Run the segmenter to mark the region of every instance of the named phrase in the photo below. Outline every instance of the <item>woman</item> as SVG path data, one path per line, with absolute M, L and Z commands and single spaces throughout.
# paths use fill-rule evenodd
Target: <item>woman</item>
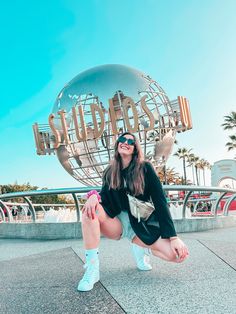
M 108 238 L 116 240 L 126 237 L 130 239 L 132 243 L 132 249 L 138 269 L 143 270 L 151 270 L 152 268 L 146 258 L 149 252 L 158 257 L 167 261 L 176 262 L 183 262 L 188 255 L 188 250 L 186 246 L 177 236 L 167 203 L 160 181 L 151 164 L 143 159 L 141 147 L 135 136 L 128 132 L 124 132 L 118 139 L 115 145 L 115 151 L 114 158 L 109 167 L 105 171 L 103 178 L 103 184 L 101 192 L 91 191 L 87 194 L 87 201 L 82 210 L 82 230 L 86 256 L 86 271 L 78 286 L 78 291 L 90 291 L 99 279 L 99 262 L 98 251 L 101 233 Z M 141 200 L 146 201 L 152 200 L 155 209 L 147 221 L 140 221 L 131 214 L 128 201 L 127 192 Z

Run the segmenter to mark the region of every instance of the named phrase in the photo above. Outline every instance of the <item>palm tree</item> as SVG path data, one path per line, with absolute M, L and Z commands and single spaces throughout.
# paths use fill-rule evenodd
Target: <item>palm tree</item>
M 198 186 L 199 184 L 199 177 L 198 173 L 199 165 L 200 157 L 199 157 L 195 155 L 194 155 L 193 159 L 193 163 L 195 168 L 196 182 Z
M 175 168 L 167 168 L 163 167 L 158 173 L 158 175 L 160 179 L 160 181 L 166 183 L 164 184 L 169 184 L 174 183 L 174 185 L 176 181 L 179 177 L 179 175 L 175 170 Z
M 183 184 L 186 184 L 187 183 L 186 172 L 186 161 L 190 153 L 190 151 L 193 149 L 188 150 L 187 148 L 179 148 L 176 153 L 173 154 L 173 155 L 178 157 L 179 159 L 183 159 L 183 167 L 184 177 Z
M 211 170 L 212 166 L 206 159 L 205 167 L 206 169 Z M 205 172 L 204 174 L 204 183 L 205 181 Z
M 183 183 L 183 177 L 179 177 L 175 180 L 174 184 L 177 185 L 182 185 Z
M 228 151 L 235 149 L 236 149 L 236 135 L 232 135 L 228 137 L 231 139 L 231 142 L 227 142 L 226 145 L 228 147 Z
M 199 160 L 198 164 L 198 168 L 203 171 L 203 183 L 205 187 L 205 169 L 207 168 L 209 169 L 211 167 L 209 162 L 206 160 L 202 158 L 202 159 Z M 199 177 L 200 179 L 200 176 Z
M 225 131 L 226 130 L 230 130 L 236 128 L 236 112 L 233 111 L 229 114 L 231 115 L 224 116 L 225 120 L 225 124 L 224 122 L 222 125 Z
M 195 155 L 192 153 L 190 153 L 187 158 L 188 166 L 186 167 L 190 167 L 191 165 L 192 169 L 192 173 L 193 183 L 195 185 L 194 169 L 194 165 Z
M 225 120 L 225 124 L 224 122 L 222 125 L 224 129 L 225 130 L 231 130 L 235 128 L 236 128 L 236 112 L 234 111 L 233 111 L 229 114 L 231 115 L 224 116 Z M 229 137 L 231 140 L 231 142 L 227 142 L 226 145 L 226 146 L 228 149 L 228 151 L 235 149 L 236 149 L 236 134 L 234 135 L 230 135 Z

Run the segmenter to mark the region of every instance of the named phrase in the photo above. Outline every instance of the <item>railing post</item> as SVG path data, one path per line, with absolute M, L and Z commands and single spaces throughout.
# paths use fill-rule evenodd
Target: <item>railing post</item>
M 194 206 L 193 213 L 196 213 L 197 212 L 197 208 L 199 203 L 199 201 L 196 201 L 195 205 Z
M 5 214 L 1 206 L 0 207 L 0 214 L 1 212 L 3 222 L 5 222 Z
M 42 206 L 40 206 L 44 213 L 44 216 L 46 214 L 46 210 L 45 210 L 44 206 L 40 205 Z
M 22 209 L 24 213 L 24 217 L 27 219 L 28 206 L 26 210 L 25 207 L 27 206 L 23 205 L 20 205 L 21 210 Z
M 5 210 L 6 210 L 9 221 L 9 222 L 13 222 L 13 217 L 11 211 L 8 207 L 4 202 L 0 200 L 0 203 Z
M 189 191 L 186 196 L 183 203 L 182 215 L 182 219 L 186 219 L 186 206 L 189 198 L 193 191 Z
M 80 220 L 80 211 L 78 199 L 75 193 L 72 193 L 72 194 L 75 204 L 77 216 L 77 222 L 81 221 Z
M 220 196 L 216 201 L 215 206 L 213 209 L 214 217 L 218 216 L 217 215 L 217 209 L 219 205 L 219 204 L 222 199 L 227 193 L 228 192 L 223 192 Z
M 227 216 L 228 214 L 229 208 L 231 204 L 232 201 L 236 198 L 236 194 L 234 194 L 234 196 L 233 194 L 231 198 L 229 198 L 229 199 L 225 204 L 223 210 L 223 215 Z
M 23 199 L 28 203 L 30 212 L 31 212 L 32 216 L 33 223 L 34 222 L 36 222 L 36 213 L 34 207 L 32 203 L 29 199 L 28 197 L 24 196 Z

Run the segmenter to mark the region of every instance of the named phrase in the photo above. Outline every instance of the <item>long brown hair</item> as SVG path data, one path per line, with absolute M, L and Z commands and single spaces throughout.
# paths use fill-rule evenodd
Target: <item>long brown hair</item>
M 123 136 L 128 134 L 132 136 L 135 140 L 134 149 L 131 161 L 129 165 L 126 179 L 127 185 L 132 194 L 135 195 L 143 194 L 144 188 L 144 182 L 143 163 L 144 159 L 142 150 L 138 140 L 131 132 L 125 132 L 119 136 Z M 118 189 L 122 187 L 122 178 L 121 174 L 122 166 L 122 162 L 121 157 L 118 151 L 118 146 L 119 144 L 118 139 L 115 144 L 114 152 L 114 158 L 106 170 L 104 174 L 105 183 L 109 184 L 109 188 Z

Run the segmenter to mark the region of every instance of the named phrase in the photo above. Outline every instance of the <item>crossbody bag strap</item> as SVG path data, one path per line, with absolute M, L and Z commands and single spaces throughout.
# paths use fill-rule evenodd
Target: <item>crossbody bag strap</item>
M 128 187 L 126 179 L 123 177 L 124 183 L 124 187 L 126 194 L 130 194 L 128 191 Z
M 126 194 L 128 198 L 128 201 L 130 196 L 134 202 L 135 201 L 134 209 L 133 209 L 135 214 L 135 218 L 139 219 L 138 220 L 139 223 L 141 221 L 140 216 L 140 212 L 138 207 L 136 203 L 137 201 L 137 199 L 129 193 L 126 179 L 124 178 L 123 177 L 124 181 L 124 186 Z M 131 210 L 131 207 L 130 209 L 132 216 L 133 214 Z M 130 205 L 130 200 L 129 203 Z

